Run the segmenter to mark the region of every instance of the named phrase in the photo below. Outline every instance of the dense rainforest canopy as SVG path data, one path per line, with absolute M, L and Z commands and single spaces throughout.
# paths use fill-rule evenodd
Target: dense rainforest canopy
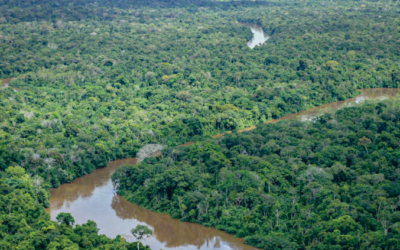
M 126 165 L 119 168 L 112 178 L 121 195 L 142 206 L 156 211 L 169 213 L 176 218 L 217 228 L 247 239 L 245 243 L 264 249 L 400 249 L 400 144 L 400 102 L 392 100 L 380 103 L 374 102 L 358 106 L 341 109 L 335 113 L 323 115 L 314 121 L 290 121 L 261 125 L 252 131 L 229 134 L 220 139 L 205 138 L 190 146 L 167 148 L 159 158 L 148 158 L 138 165 Z
M 229 130 L 236 130 L 314 106 L 355 96 L 360 88 L 388 87 L 397 88 L 400 83 L 399 13 L 400 7 L 397 1 L 371 1 L 275 0 L 267 1 L 193 0 L 119 0 L 55 0 L 0 0 L 0 78 L 18 78 L 10 83 L 11 87 L 0 90 L 0 175 L 4 188 L 1 194 L 1 241 L 3 249 L 22 248 L 31 239 L 47 238 L 43 244 L 52 242 L 45 231 L 38 237 L 42 221 L 55 226 L 54 230 L 79 247 L 93 248 L 118 242 L 90 233 L 94 243 L 84 246 L 78 238 L 86 235 L 69 226 L 52 224 L 42 208 L 48 206 L 48 189 L 58 186 L 106 165 L 111 160 L 135 156 L 143 145 L 154 143 L 171 146 L 190 141 L 192 137 L 210 135 Z M 265 45 L 251 49 L 245 44 L 252 36 L 250 29 L 239 22 L 260 24 L 271 37 Z M 9 200 L 21 199 L 20 194 L 28 198 L 17 206 L 7 205 Z M 5 224 L 12 214 L 18 223 L 25 217 L 25 224 Z M 35 215 L 29 215 L 24 205 L 35 208 Z M 14 175 L 5 171 L 21 171 L 20 166 L 26 174 Z M 95 225 L 91 221 L 86 227 L 95 232 Z M 250 235 L 248 230 L 244 233 L 230 231 L 241 236 Z M 387 247 L 393 247 L 386 240 L 382 240 Z M 60 245 L 48 249 L 63 249 Z M 36 249 L 46 248 L 38 243 Z
M 0 77 L 18 77 L 11 85 L 20 89 L 17 93 L 11 87 L 1 91 L 0 134 L 2 139 L 0 169 L 16 164 L 50 181 L 53 187 L 104 166 L 109 160 L 134 156 L 143 145 L 150 143 L 173 145 L 186 142 L 194 135 L 209 135 L 228 130 L 240 129 L 313 106 L 354 96 L 358 88 L 379 87 L 398 87 L 400 77 L 398 56 L 400 51 L 397 41 L 400 35 L 397 3 L 382 4 L 377 2 L 340 1 L 332 2 L 321 1 L 241 2 L 223 2 L 197 5 L 183 1 L 183 7 L 165 2 L 162 8 L 149 7 L 142 3 L 129 7 L 119 8 L 106 1 L 99 1 L 91 4 L 77 1 L 42 2 L 6 1 L 0 10 L 0 47 Z M 271 37 L 265 45 L 252 50 L 245 44 L 252 36 L 249 28 L 241 25 L 238 21 L 260 23 Z
M 123 238 L 119 236 L 112 240 L 103 235 L 98 235 L 98 229 L 95 221 L 89 221 L 82 225 L 76 225 L 74 228 L 74 219 L 70 214 L 60 213 L 57 217 L 58 222 L 50 221 L 50 216 L 42 207 L 48 205 L 48 191 L 41 186 L 43 179 L 37 176 L 31 178 L 22 167 L 8 167 L 5 172 L 0 172 L 0 249 L 8 250 L 13 249 L 37 249 L 60 250 L 97 249 L 126 249 L 133 250 L 137 249 L 136 243 L 129 243 Z M 151 250 L 142 245 L 140 249 Z

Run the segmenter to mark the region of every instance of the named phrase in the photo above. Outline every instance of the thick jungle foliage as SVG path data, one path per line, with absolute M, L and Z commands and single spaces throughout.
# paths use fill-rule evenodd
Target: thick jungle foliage
M 127 165 L 120 168 L 112 177 L 114 185 L 119 188 L 119 193 L 131 201 L 150 209 L 171 214 L 175 218 L 218 228 L 241 237 L 246 237 L 246 243 L 264 249 L 400 249 L 400 172 L 399 168 L 400 154 L 400 100 L 390 100 L 381 103 L 372 102 L 358 106 L 345 108 L 306 122 L 294 121 L 260 125 L 253 131 L 229 134 L 220 139 L 205 139 L 187 147 L 174 147 L 166 149 L 159 158 L 149 158 L 135 166 Z
M 43 208 L 43 203 L 48 203 L 48 193 L 41 185 L 44 180 L 37 176 L 30 178 L 22 167 L 8 167 L 5 172 L 0 172 L 0 249 L 8 250 L 13 249 L 41 249 L 56 250 L 60 249 L 67 250 L 90 249 L 128 249 L 133 250 L 137 249 L 136 243 L 129 243 L 124 239 L 119 236 L 115 239 L 111 240 L 104 235 L 98 235 L 98 229 L 96 223 L 92 221 L 73 227 L 74 218 L 69 214 L 63 213 L 59 214 L 57 218 L 61 224 L 50 220 L 50 216 Z M 141 246 L 141 249 L 149 250 L 149 247 Z
M 36 193 L 31 193 L 27 187 L 7 183 L 6 191 L 28 193 L 36 207 L 48 206 L 48 190 L 104 166 L 111 160 L 134 156 L 144 144 L 176 145 L 189 141 L 192 136 L 210 135 L 229 130 L 239 129 L 317 105 L 355 96 L 358 88 L 398 87 L 400 83 L 398 1 L 303 1 L 281 0 L 261 1 L 197 0 L 151 1 L 143 0 L 121 1 L 101 0 L 90 2 L 83 0 L 0 0 L 0 78 L 18 77 L 11 84 L 19 93 L 10 88 L 0 89 L 0 174 L 12 166 L 21 166 L 32 178 Z M 27 226 L 2 227 L 1 239 L 6 249 L 14 248 L 19 244 L 27 244 L 28 236 L 40 242 L 41 236 L 35 237 L 31 230 L 40 230 L 32 219 L 25 219 Z M 245 233 L 236 232 L 236 226 L 229 226 L 235 234 L 248 235 L 251 230 L 258 233 L 247 241 L 264 248 L 292 247 L 293 243 L 286 240 L 287 234 L 271 238 L 263 236 L 258 228 L 244 229 Z M 266 45 L 251 50 L 245 44 L 252 36 L 250 29 L 242 26 L 239 22 L 259 23 L 271 36 Z M 2 215 L 13 214 L 22 222 L 26 211 L 3 207 Z M 373 140 L 366 135 L 359 146 L 371 157 Z M 385 223 L 388 236 L 392 237 L 394 226 Z M 315 239 L 309 226 L 304 237 Z M 187 219 L 190 212 L 182 208 Z M 43 216 L 41 207 L 36 214 Z M 385 237 L 382 244 L 389 244 Z M 54 249 L 65 247 L 58 244 Z M 5 199 L 9 193 L 0 195 Z
M 176 145 L 189 141 L 192 136 L 210 135 L 229 130 L 242 129 L 246 127 L 320 104 L 348 98 L 357 94 L 357 88 L 380 87 L 398 87 L 400 81 L 398 57 L 400 50 L 396 41 L 400 39 L 397 3 L 366 2 L 362 4 L 358 1 L 266 1 L 253 2 L 177 1 L 178 5 L 169 1 L 157 1 L 159 8 L 147 6 L 145 1 L 132 1 L 131 7 L 104 0 L 91 4 L 84 1 L 62 1 L 50 2 L 41 0 L 34 3 L 30 1 L 3 1 L 0 7 L 0 77 L 19 77 L 10 84 L 20 89 L 18 93 L 9 88 L 0 91 L 0 170 L 12 165 L 20 165 L 33 174 L 41 176 L 54 187 L 104 166 L 111 160 L 135 156 L 139 149 L 146 144 Z M 249 28 L 242 26 L 238 21 L 260 23 L 271 36 L 266 45 L 251 50 L 245 43 L 252 37 Z

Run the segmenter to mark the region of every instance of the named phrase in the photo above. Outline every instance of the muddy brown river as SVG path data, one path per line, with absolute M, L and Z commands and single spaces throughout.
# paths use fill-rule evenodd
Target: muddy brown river
M 1 84 L 1 88 L 4 89 L 8 88 L 11 81 L 12 82 L 14 80 L 18 79 L 16 78 L 7 78 L 5 79 L 0 79 Z M 14 91 L 18 92 L 21 89 L 14 88 L 13 87 Z
M 54 221 L 59 212 L 68 212 L 74 216 L 76 223 L 81 224 L 91 220 L 95 221 L 100 229 L 100 233 L 112 237 L 119 235 L 125 236 L 130 241 L 134 240 L 130 236 L 130 230 L 139 224 L 148 225 L 153 231 L 153 236 L 142 242 L 155 250 L 162 249 L 180 249 L 184 250 L 199 249 L 226 249 L 249 250 L 255 248 L 243 244 L 243 239 L 235 238 L 231 235 L 213 228 L 205 227 L 196 224 L 183 222 L 173 219 L 168 215 L 151 212 L 127 201 L 114 192 L 111 182 L 110 177 L 119 166 L 126 164 L 136 164 L 135 159 L 125 159 L 110 162 L 108 167 L 96 170 L 92 173 L 77 179 L 70 183 L 61 185 L 59 188 L 51 190 L 50 206 L 49 211 Z M 283 120 L 294 119 L 307 120 L 324 112 L 369 99 L 379 99 L 391 97 L 400 93 L 400 89 L 361 89 L 362 94 L 354 98 L 344 101 L 327 104 L 294 114 L 289 115 L 269 122 L 277 122 Z M 255 126 L 245 129 L 246 130 L 255 129 Z M 224 136 L 221 134 L 214 137 Z
M 66 212 L 70 213 L 74 216 L 76 223 L 81 224 L 89 220 L 95 221 L 100 229 L 99 233 L 115 238 L 118 235 L 130 236 L 130 230 L 140 224 L 144 224 L 150 227 L 153 231 L 153 236 L 143 241 L 144 245 L 149 245 L 153 250 L 164 249 L 239 249 L 244 249 L 249 250 L 254 248 L 243 244 L 243 239 L 233 238 L 233 236 L 213 228 L 205 227 L 197 224 L 182 222 L 176 219 L 172 219 L 169 215 L 152 212 L 129 202 L 114 192 L 110 178 L 118 167 L 127 164 L 136 164 L 136 159 L 126 159 L 114 161 L 109 163 L 108 167 L 96 170 L 90 174 L 77 179 L 71 183 L 61 185 L 59 188 L 51 190 L 51 203 L 49 211 L 53 221 L 59 212 Z M 135 240 L 129 236 L 128 241 Z

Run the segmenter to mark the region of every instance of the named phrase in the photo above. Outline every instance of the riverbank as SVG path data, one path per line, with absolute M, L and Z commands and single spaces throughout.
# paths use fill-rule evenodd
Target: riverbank
M 291 120 L 298 119 L 302 121 L 306 120 L 310 120 L 324 113 L 328 112 L 332 110 L 336 110 L 346 106 L 350 104 L 359 103 L 365 100 L 374 99 L 382 99 L 386 98 L 393 97 L 400 94 L 400 89 L 386 88 L 377 88 L 373 89 L 360 89 L 361 94 L 353 98 L 350 98 L 343 101 L 339 101 L 325 104 L 318 106 L 305 110 L 292 114 L 287 115 L 280 118 L 271 120 L 265 123 L 274 123 L 285 120 Z M 252 130 L 257 127 L 254 125 L 241 130 L 237 131 L 240 132 Z M 220 138 L 225 134 L 231 132 L 226 132 L 211 136 L 213 138 Z
M 121 195 L 130 201 L 151 210 L 169 214 L 175 218 L 217 228 L 246 239 L 244 243 L 263 249 L 301 249 L 314 248 L 327 249 L 342 243 L 345 236 L 347 246 L 358 249 L 358 238 L 363 245 L 372 236 L 377 245 L 387 249 L 400 239 L 397 230 L 387 231 L 383 240 L 384 228 L 378 226 L 381 219 L 396 218 L 399 209 L 374 210 L 359 204 L 376 204 L 383 200 L 389 204 L 397 203 L 400 194 L 398 177 L 399 129 L 396 125 L 400 115 L 400 98 L 381 101 L 372 101 L 327 113 L 312 121 L 289 121 L 276 124 L 261 124 L 256 130 L 243 133 L 233 133 L 222 139 L 213 140 L 205 138 L 188 147 L 176 147 L 163 150 L 163 157 L 148 159 L 135 166 L 129 165 L 118 168 L 112 179 Z M 368 228 L 359 232 L 353 228 Z M 317 243 L 309 234 L 319 238 Z M 357 209 L 357 214 L 352 213 L 353 209 Z
M 155 233 L 154 237 L 148 239 L 145 244 L 150 245 L 152 249 L 167 249 L 175 247 L 179 247 L 182 249 L 193 249 L 193 247 L 201 249 L 249 249 L 255 249 L 251 247 L 243 244 L 243 239 L 237 239 L 230 235 L 213 228 L 209 228 L 194 224 L 181 222 L 166 215 L 161 215 L 139 207 L 136 205 L 127 201 L 115 193 L 113 189 L 110 177 L 118 167 L 127 164 L 135 164 L 136 160 L 134 158 L 110 162 L 108 167 L 96 170 L 92 173 L 76 179 L 71 183 L 61 185 L 59 188 L 51 190 L 50 208 L 48 209 L 53 219 L 59 212 L 68 212 L 72 214 L 78 223 L 83 223 L 89 220 L 93 220 L 97 222 L 101 233 L 103 233 L 110 237 L 114 237 L 119 234 L 129 234 L 129 229 L 140 223 L 144 223 L 154 229 Z M 355 103 L 370 99 L 381 99 L 395 96 L 400 93 L 400 89 L 363 89 L 360 96 L 343 101 L 336 102 L 316 107 L 294 114 L 289 115 L 269 122 L 276 122 L 284 120 L 296 119 L 305 120 L 310 119 L 323 112 L 340 108 Z M 188 146 L 193 143 L 189 142 L 180 146 Z M 255 125 L 246 129 L 247 130 L 254 129 Z M 224 134 L 220 134 L 213 137 L 220 137 Z

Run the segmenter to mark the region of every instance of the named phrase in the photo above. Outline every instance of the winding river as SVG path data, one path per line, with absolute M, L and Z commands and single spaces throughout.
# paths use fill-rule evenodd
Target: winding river
M 110 162 L 106 168 L 96 170 L 92 173 L 77 179 L 70 183 L 61 185 L 58 189 L 51 189 L 50 207 L 48 211 L 54 221 L 58 213 L 63 212 L 71 213 L 75 217 L 76 223 L 81 224 L 89 220 L 94 220 L 100 229 L 100 233 L 112 237 L 125 234 L 129 241 L 130 229 L 139 224 L 144 224 L 150 227 L 155 234 L 143 242 L 153 249 L 180 249 L 184 250 L 199 249 L 225 249 L 250 250 L 255 248 L 243 244 L 243 239 L 239 239 L 216 229 L 176 220 L 165 214 L 160 214 L 149 211 L 129 202 L 114 192 L 111 182 L 110 177 L 119 166 L 126 164 L 135 164 L 137 160 L 133 158 Z M 295 119 L 306 120 L 328 111 L 338 109 L 344 106 L 370 99 L 379 99 L 392 97 L 400 93 L 400 89 L 361 89 L 362 94 L 352 99 L 327 104 L 274 120 L 269 122 L 277 122 L 283 120 Z M 256 128 L 254 126 L 244 130 L 250 130 Z M 222 137 L 222 133 L 213 137 Z M 186 142 L 185 146 L 191 144 Z
M 110 178 L 117 168 L 122 165 L 136 163 L 136 159 L 132 158 L 110 162 L 106 168 L 96 170 L 90 174 L 77 179 L 71 183 L 61 185 L 59 188 L 51 190 L 50 209 L 48 209 L 54 221 L 59 212 L 66 212 L 70 213 L 74 216 L 76 223 L 81 224 L 87 222 L 87 220 L 94 220 L 98 226 L 100 234 L 104 234 L 110 237 L 115 237 L 119 234 L 126 237 L 130 235 L 130 230 L 139 224 L 144 224 L 150 227 L 153 231 L 153 236 L 143 241 L 144 245 L 149 245 L 153 250 L 164 249 L 180 249 L 184 250 L 207 249 L 232 249 L 255 250 L 255 248 L 243 244 L 243 239 L 233 238 L 233 236 L 221 231 L 211 228 L 192 223 L 181 222 L 165 214 L 155 213 L 129 202 L 114 192 Z M 133 237 L 126 240 L 133 241 Z

